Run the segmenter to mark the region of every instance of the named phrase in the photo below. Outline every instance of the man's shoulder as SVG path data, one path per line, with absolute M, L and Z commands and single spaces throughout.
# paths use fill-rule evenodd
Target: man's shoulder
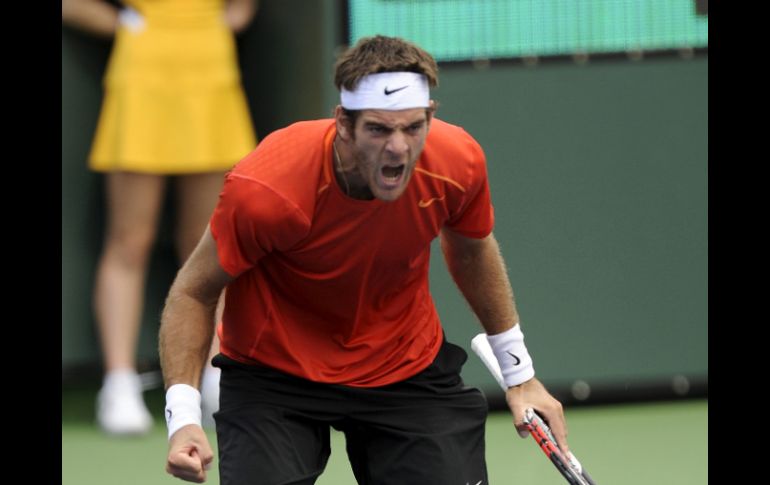
M 333 126 L 334 120 L 330 119 L 317 120 L 297 122 L 272 132 L 261 140 L 255 149 L 247 155 L 235 166 L 234 171 L 246 176 L 254 177 L 260 179 L 288 176 L 293 179 L 297 177 L 297 170 L 307 169 L 307 166 L 296 166 L 316 162 L 323 154 L 324 137 Z
M 431 126 L 426 140 L 425 149 L 428 154 L 434 154 L 439 155 L 438 160 L 447 160 L 451 159 L 455 165 L 459 159 L 464 159 L 471 163 L 483 161 L 484 157 L 483 151 L 479 143 L 462 127 L 434 118 L 431 122 Z
M 293 123 L 283 128 L 277 130 L 267 135 L 258 145 L 253 153 L 262 155 L 277 154 L 284 156 L 288 156 L 302 153 L 306 151 L 320 150 L 322 147 L 322 142 L 325 135 L 330 130 L 334 123 L 334 119 L 318 119 L 320 120 L 302 121 Z
M 455 138 L 468 139 L 473 140 L 473 137 L 462 127 L 442 120 L 434 117 L 431 122 L 431 127 L 429 133 L 429 138 L 432 137 L 450 140 Z
M 325 138 L 333 126 L 334 120 L 315 120 L 295 123 L 272 133 L 264 138 L 257 147 L 236 165 L 228 175 L 228 179 L 237 179 L 244 196 L 251 200 L 267 197 L 280 203 L 295 206 L 307 214 L 312 213 L 319 186 L 323 184 L 324 176 L 323 169 Z

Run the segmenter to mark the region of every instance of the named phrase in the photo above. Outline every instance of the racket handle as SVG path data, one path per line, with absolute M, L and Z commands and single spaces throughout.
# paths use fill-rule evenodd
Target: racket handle
M 592 478 L 587 472 L 584 468 L 581 472 L 581 475 L 589 485 L 596 485 L 596 484 Z

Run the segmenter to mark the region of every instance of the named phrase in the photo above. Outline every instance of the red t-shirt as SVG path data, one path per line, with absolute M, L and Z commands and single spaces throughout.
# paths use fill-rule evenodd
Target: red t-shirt
M 236 279 L 227 286 L 226 304 L 220 331 L 222 353 L 241 362 L 268 366 L 309 380 L 360 387 L 382 386 L 410 378 L 431 364 L 441 345 L 442 329 L 429 289 L 430 245 L 444 225 L 468 237 L 483 238 L 491 232 L 494 220 L 487 178 L 485 157 L 479 144 L 461 128 L 434 118 L 422 153 L 406 190 L 400 198 L 391 202 L 350 199 L 339 188 L 333 174 L 332 142 L 336 133 L 334 120 L 327 119 L 297 123 L 269 135 L 227 175 L 211 224 L 222 268 Z

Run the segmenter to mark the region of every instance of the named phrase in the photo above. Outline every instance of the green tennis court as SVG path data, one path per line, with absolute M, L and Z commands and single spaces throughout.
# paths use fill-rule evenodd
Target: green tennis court
M 569 422 L 570 446 L 599 485 L 614 484 L 634 485 L 661 483 L 702 485 L 708 482 L 708 400 L 684 400 L 674 402 L 567 408 L 566 413 Z M 185 483 L 165 474 L 166 430 L 160 411 L 155 415 L 156 425 L 152 433 L 146 437 L 117 439 L 105 437 L 93 423 L 94 390 L 71 390 L 62 393 L 62 485 L 145 485 Z M 530 438 L 522 439 L 516 435 L 509 413 L 495 412 L 490 414 L 487 425 L 487 456 L 490 484 L 562 485 L 566 483 Z M 344 449 L 344 437 L 335 431 L 332 435 L 332 455 L 326 471 L 318 481 L 319 485 L 355 485 Z M 162 410 L 163 396 L 159 391 L 146 392 L 147 404 L 155 411 Z M 214 472 L 205 483 L 220 484 Z M 215 436 L 213 431 L 209 436 L 214 444 Z

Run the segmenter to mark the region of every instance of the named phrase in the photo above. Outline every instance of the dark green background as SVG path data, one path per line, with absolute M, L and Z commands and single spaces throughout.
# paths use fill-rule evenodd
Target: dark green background
M 591 61 L 584 65 L 565 61 L 544 62 L 532 67 L 504 62 L 478 67 L 457 64 L 441 66 L 440 86 L 432 95 L 440 104 L 438 117 L 465 127 L 486 150 L 496 217 L 496 233 L 506 259 L 536 372 L 547 383 L 565 385 L 577 379 L 619 387 L 650 380 L 664 382 L 679 374 L 695 380 L 707 377 L 708 129 L 708 54 L 699 54 L 692 58 L 664 57 Z M 100 365 L 90 305 L 95 260 L 100 250 L 103 224 L 101 177 L 86 170 L 86 159 L 101 100 L 101 79 L 110 44 L 62 29 L 62 373 Z M 329 116 L 337 98 L 330 76 L 335 53 L 343 38 L 340 4 L 334 1 L 265 0 L 254 24 L 239 39 L 244 83 L 260 137 L 295 120 Z M 175 271 L 169 226 L 174 220 L 170 206 L 153 259 L 141 338 L 140 363 L 150 368 L 156 364 L 156 338 L 160 306 Z M 432 288 L 449 339 L 466 346 L 480 329 L 443 267 L 438 247 L 434 246 Z M 464 370 L 468 382 L 493 389 L 493 382 L 474 356 Z

